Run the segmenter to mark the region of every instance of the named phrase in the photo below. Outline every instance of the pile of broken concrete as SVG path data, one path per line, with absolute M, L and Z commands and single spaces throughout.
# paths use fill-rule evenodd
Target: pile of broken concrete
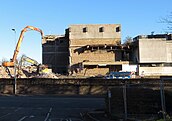
M 53 73 L 51 71 L 48 73 L 37 73 L 37 68 L 34 66 L 26 66 L 19 69 L 17 66 L 16 70 L 14 67 L 6 67 L 0 66 L 0 78 L 14 78 L 16 74 L 17 79 L 18 78 L 57 78 L 61 75 Z

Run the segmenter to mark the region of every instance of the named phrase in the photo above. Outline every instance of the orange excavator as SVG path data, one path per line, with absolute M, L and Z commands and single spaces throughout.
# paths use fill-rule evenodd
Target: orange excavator
M 43 38 L 44 34 L 43 36 L 43 31 L 41 29 L 31 26 L 26 26 L 21 32 L 18 42 L 16 46 L 16 48 L 14 52 L 13 57 L 10 61 L 11 62 L 4 62 L 1 64 L 5 67 L 14 67 L 15 61 L 16 63 L 17 55 L 18 55 L 21 44 L 22 40 L 23 42 L 24 33 L 29 30 L 34 30 L 40 32 L 41 34 L 42 40 Z

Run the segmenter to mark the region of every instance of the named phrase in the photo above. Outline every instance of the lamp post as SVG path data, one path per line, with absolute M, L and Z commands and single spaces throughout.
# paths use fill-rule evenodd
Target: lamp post
M 14 32 L 15 36 L 15 45 L 16 43 L 16 31 L 13 27 L 12 31 Z
M 14 93 L 16 96 L 17 92 L 17 81 L 16 68 L 16 60 L 14 60 Z M 14 31 L 15 35 L 15 44 L 16 42 L 16 31 L 13 27 L 12 31 Z

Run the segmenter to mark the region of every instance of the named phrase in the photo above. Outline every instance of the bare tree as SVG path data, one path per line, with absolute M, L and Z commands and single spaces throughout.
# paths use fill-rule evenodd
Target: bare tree
M 172 12 L 170 12 L 170 14 L 165 17 L 161 18 L 160 21 L 162 23 L 163 23 L 167 24 L 167 28 L 169 32 L 170 31 L 172 30 Z
M 2 63 L 7 61 L 7 59 L 6 58 L 2 58 L 0 61 L 0 65 L 2 65 Z
M 132 43 L 133 39 L 132 37 L 128 36 L 124 39 L 124 43 L 123 44 L 124 46 L 128 46 Z

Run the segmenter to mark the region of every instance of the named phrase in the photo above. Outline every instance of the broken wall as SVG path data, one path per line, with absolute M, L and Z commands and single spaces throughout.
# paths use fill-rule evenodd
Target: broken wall
M 42 44 L 42 52 L 43 56 L 41 57 L 43 57 L 42 61 L 43 59 L 43 64 L 45 64 L 49 66 L 51 69 L 52 67 L 52 71 L 56 73 L 62 74 L 66 74 L 68 70 L 69 60 L 69 51 L 68 46 L 69 48 L 69 43 L 68 38 L 67 38 L 64 36 L 50 35 L 48 35 L 44 37 L 44 40 Z
M 80 25 L 71 25 L 69 28 L 69 51 L 70 55 L 69 60 L 70 66 L 72 70 L 77 70 L 77 66 L 74 65 L 81 64 L 85 61 L 94 62 L 98 63 L 95 65 L 98 65 L 100 61 L 101 62 L 115 62 L 115 58 L 119 58 L 115 56 L 115 51 L 109 50 L 106 49 L 106 44 L 107 45 L 113 46 L 117 46 L 120 45 L 121 41 L 121 28 L 120 24 L 84 24 Z M 93 66 L 92 67 L 84 68 L 83 71 L 79 72 L 77 71 L 78 74 L 85 73 L 83 74 L 90 75 L 97 75 L 102 74 L 102 75 L 106 74 L 109 70 L 109 67 L 100 68 L 96 66 L 94 67 L 96 68 L 92 68 Z M 96 46 L 96 48 L 95 50 L 94 47 L 83 51 L 82 49 L 86 46 Z M 100 45 L 101 46 L 104 45 L 105 47 L 100 49 Z M 81 51 L 78 50 L 80 49 Z M 85 71 L 86 69 L 86 73 Z

